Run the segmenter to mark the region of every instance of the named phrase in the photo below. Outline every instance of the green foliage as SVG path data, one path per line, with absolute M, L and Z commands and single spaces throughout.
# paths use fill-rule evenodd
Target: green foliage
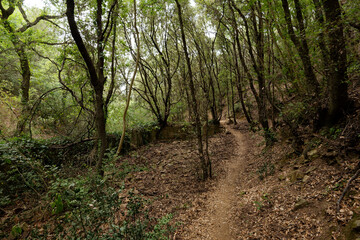
M 140 106 L 142 105 L 137 102 L 130 102 L 130 104 L 127 115 L 127 126 L 129 129 L 134 127 L 143 126 L 148 126 L 153 125 L 154 119 L 151 113 Z M 111 132 L 119 132 L 122 128 L 122 122 L 125 105 L 125 102 L 120 102 L 116 99 L 109 107 L 109 111 L 107 125 L 107 129 Z
M 117 170 L 118 169 L 121 171 L 116 171 L 115 174 L 116 179 L 118 179 L 120 180 L 125 178 L 129 173 L 136 172 L 146 171 L 149 169 L 146 167 L 144 167 L 136 165 L 129 164 L 129 162 L 125 161 L 119 166 L 117 166 Z
M 260 197 L 262 198 L 258 201 L 254 201 L 254 203 L 256 207 L 257 211 L 259 211 L 263 210 L 264 207 L 269 205 L 270 203 L 271 205 L 271 201 L 269 195 L 270 194 L 265 193 Z
M 292 122 L 290 123 L 298 124 L 304 119 L 309 112 L 308 106 L 303 102 L 297 102 L 293 103 L 290 103 L 287 105 L 286 106 L 281 114 L 285 118 L 290 120 Z
M 149 203 L 140 196 L 131 191 L 127 193 L 123 193 L 123 188 L 115 189 L 111 182 L 106 179 L 102 179 L 97 176 L 88 175 L 83 177 L 71 178 L 63 179 L 59 178 L 52 182 L 50 189 L 48 193 L 48 198 L 53 200 L 50 204 L 51 211 L 56 217 L 57 224 L 55 229 L 50 226 L 43 226 L 43 230 L 38 229 L 34 229 L 32 233 L 32 237 L 38 239 L 46 239 L 50 236 L 63 239 L 142 239 L 147 239 L 151 240 L 160 239 L 169 239 L 170 235 L 174 230 L 170 222 L 172 218 L 171 214 L 164 216 L 157 221 L 149 216 L 146 210 Z
M 258 211 L 262 211 L 261 210 L 263 206 L 263 205 L 262 201 L 254 201 L 256 208 Z
M 21 235 L 23 231 L 21 226 L 17 224 L 13 226 L 11 231 L 11 235 L 16 238 L 20 236 Z
M 1 193 L 0 206 L 11 204 L 10 199 L 14 199 L 26 191 L 30 191 L 34 192 L 41 191 L 46 188 L 44 179 L 48 170 L 43 167 L 39 158 L 43 152 L 43 145 L 37 144 L 30 140 L 22 138 L 16 138 L 9 142 L 0 143 L 0 191 Z M 31 148 L 35 146 L 36 144 L 40 152 L 31 152 Z
M 60 194 L 57 194 L 54 200 L 50 205 L 52 209 L 52 213 L 54 214 L 58 214 L 62 212 L 63 212 L 64 208 L 64 205 Z
M 91 143 L 87 143 L 76 145 L 72 149 L 51 148 L 52 145 L 63 145 L 69 143 L 69 141 L 65 139 L 41 140 L 36 140 L 23 137 L 16 137 L 0 143 L 0 206 L 4 206 L 11 203 L 10 199 L 14 200 L 25 192 L 39 193 L 47 190 L 48 181 L 58 176 L 59 168 L 66 163 L 70 166 L 74 164 L 71 161 L 79 160 L 78 156 L 87 154 L 87 152 L 91 149 L 92 145 Z M 60 195 L 57 203 L 60 203 L 60 198 L 63 196 Z M 63 161 L 68 157 L 67 162 Z M 63 155 L 66 151 L 67 155 Z M 81 166 L 78 162 L 77 165 Z
M 329 129 L 329 133 L 331 137 L 331 138 L 335 139 L 339 137 L 342 132 L 342 129 L 333 127 Z
M 272 129 L 261 129 L 261 134 L 270 145 L 275 142 L 277 141 L 276 135 L 276 131 L 275 133 Z
M 339 128 L 335 126 L 334 127 L 328 128 L 323 128 L 320 132 L 321 135 L 331 139 L 336 139 L 340 136 L 343 131 L 343 129 L 341 128 Z
M 270 162 L 266 162 L 264 163 L 258 168 L 257 173 L 259 175 L 259 179 L 262 180 L 266 177 L 274 174 L 275 170 L 275 165 Z

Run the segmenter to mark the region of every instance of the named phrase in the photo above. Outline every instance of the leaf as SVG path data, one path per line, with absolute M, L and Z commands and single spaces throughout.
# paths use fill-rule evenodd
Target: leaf
M 49 205 L 53 208 L 52 210 L 52 214 L 57 214 L 61 213 L 64 209 L 64 205 L 60 194 L 57 194 L 55 200 Z

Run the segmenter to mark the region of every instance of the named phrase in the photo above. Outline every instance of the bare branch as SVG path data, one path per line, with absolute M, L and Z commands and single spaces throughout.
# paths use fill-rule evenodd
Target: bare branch
M 54 23 L 49 20 L 54 19 L 59 19 L 64 17 L 65 15 L 66 14 L 61 14 L 63 15 L 57 16 L 43 15 L 36 18 L 33 22 L 28 22 L 27 20 L 27 24 L 23 26 L 17 30 L 15 31 L 18 32 L 24 32 L 31 27 L 36 25 L 37 24 L 42 20 L 52 22 L 50 23 Z

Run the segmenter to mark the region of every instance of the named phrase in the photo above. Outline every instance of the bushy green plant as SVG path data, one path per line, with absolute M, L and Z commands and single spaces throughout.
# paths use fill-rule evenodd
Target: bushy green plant
M 1 195 L 0 202 L 0 207 L 11 203 L 11 200 L 19 196 L 26 191 L 31 191 L 37 193 L 45 189 L 46 187 L 45 179 L 47 174 L 45 169 L 38 158 L 38 153 L 30 153 L 28 149 L 35 145 L 32 141 L 24 139 L 16 139 L 11 141 L 0 143 L 0 191 Z M 43 146 L 39 146 L 40 150 Z
M 50 236 L 55 238 L 68 239 L 146 239 L 152 240 L 159 239 L 169 239 L 170 235 L 174 230 L 170 223 L 173 215 L 167 215 L 157 221 L 149 216 L 148 212 L 145 210 L 148 203 L 140 196 L 131 191 L 125 194 L 123 192 L 123 188 L 115 189 L 109 180 L 95 176 L 89 176 L 67 179 L 58 179 L 52 183 L 48 195 L 48 199 L 51 200 L 50 206 L 52 214 L 56 217 L 56 227 L 44 226 L 42 231 L 35 229 L 32 233 L 32 237 L 38 239 L 45 239 Z
M 266 177 L 270 175 L 273 175 L 275 171 L 275 165 L 270 162 L 266 162 L 264 163 L 258 168 L 257 172 L 259 176 L 259 179 L 262 180 Z

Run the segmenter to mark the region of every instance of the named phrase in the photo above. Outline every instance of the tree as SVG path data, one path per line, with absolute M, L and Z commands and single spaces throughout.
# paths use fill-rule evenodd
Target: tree
M 204 153 L 202 135 L 202 128 L 200 116 L 198 106 L 196 94 L 191 62 L 188 51 L 186 37 L 184 29 L 184 24 L 182 14 L 182 10 L 181 5 L 178 0 L 176 0 L 176 6 L 177 4 L 179 22 L 180 26 L 182 43 L 186 61 L 188 73 L 188 85 L 190 90 L 192 105 L 191 105 L 195 120 L 195 124 L 197 140 L 198 144 L 198 151 L 200 159 L 202 170 L 202 179 L 205 180 L 211 177 L 211 163 L 209 158 L 206 159 Z
M 242 64 L 244 70 L 249 80 L 250 86 L 258 107 L 258 118 L 265 135 L 266 144 L 270 145 L 272 141 L 272 138 L 269 127 L 266 106 L 266 91 L 264 57 L 265 59 L 264 47 L 265 43 L 264 34 L 264 28 L 262 4 L 261 1 L 249 2 L 248 5 L 250 9 L 248 13 L 250 17 L 246 17 L 242 10 L 237 6 L 233 0 L 231 0 L 229 6 L 232 11 L 232 23 L 234 30 L 235 38 L 238 49 L 241 49 L 241 44 L 239 38 L 239 32 L 237 20 L 235 19 L 235 10 L 241 18 L 245 29 L 245 41 L 247 45 L 247 50 L 250 57 L 251 65 L 256 77 L 258 84 L 258 89 L 257 91 L 254 85 L 254 77 L 251 70 L 248 66 L 248 64 L 241 50 L 238 51 L 238 55 Z M 254 51 L 253 42 L 255 42 L 255 46 L 256 52 Z M 251 35 L 255 37 L 251 40 Z
M 311 61 L 309 53 L 309 49 L 307 41 L 302 10 L 299 0 L 294 0 L 295 5 L 296 17 L 298 23 L 299 29 L 299 38 L 294 31 L 294 27 L 293 27 L 289 5 L 287 0 L 282 0 L 282 4 L 285 15 L 285 18 L 289 36 L 291 40 L 295 46 L 300 57 L 302 62 L 306 79 L 307 89 L 308 93 L 313 94 L 317 94 L 319 91 L 319 84 L 315 75 Z
M 25 128 L 26 121 L 29 116 L 29 96 L 30 84 L 31 72 L 28 54 L 27 51 L 27 45 L 22 41 L 20 36 L 30 28 L 34 26 L 43 20 L 48 21 L 52 19 L 57 19 L 63 16 L 56 16 L 42 15 L 38 17 L 32 22 L 29 21 L 27 16 L 25 12 L 22 7 L 22 1 L 9 1 L 7 10 L 4 7 L 4 0 L 0 0 L 1 20 L 1 24 L 8 34 L 10 39 L 19 58 L 22 80 L 20 88 L 21 88 L 20 94 L 21 96 L 21 112 L 19 120 L 17 124 L 16 135 L 20 134 L 24 132 Z M 26 24 L 16 29 L 9 20 L 9 17 L 14 14 L 15 10 L 15 6 L 17 6 L 22 15 L 23 18 L 26 22 Z
M 147 104 L 149 108 L 156 118 L 161 129 L 165 127 L 168 123 L 168 119 L 171 112 L 171 108 L 174 104 L 173 93 L 173 82 L 179 68 L 180 60 L 180 56 L 178 46 L 178 40 L 175 32 L 176 27 L 173 21 L 174 10 L 171 4 L 165 2 L 161 3 L 149 3 L 142 7 L 142 11 L 143 21 L 141 25 L 142 39 L 145 48 L 140 60 L 140 79 L 136 88 L 134 89 Z M 130 39 L 127 44 L 130 45 Z
M 343 29 L 343 25 L 340 4 L 338 0 L 323 0 L 324 11 L 326 17 L 328 41 L 329 43 L 329 59 L 328 68 L 329 73 L 328 77 L 329 99 L 329 104 L 327 116 L 325 124 L 330 126 L 337 122 L 344 114 L 348 100 L 347 56 L 346 45 Z
M 81 55 L 86 65 L 89 75 L 91 85 L 95 93 L 95 120 L 97 136 L 100 146 L 96 168 L 97 172 L 101 175 L 103 175 L 102 162 L 107 145 L 106 130 L 106 121 L 104 107 L 104 100 L 103 93 L 106 80 L 104 71 L 105 69 L 105 47 L 112 27 L 111 20 L 111 16 L 118 1 L 114 1 L 110 6 L 109 13 L 105 26 L 102 17 L 104 0 L 96 0 L 96 36 L 95 40 L 96 44 L 96 60 L 92 59 L 85 45 L 77 24 L 75 20 L 75 7 L 74 0 L 67 0 L 66 3 L 67 7 L 66 14 L 72 36 Z

